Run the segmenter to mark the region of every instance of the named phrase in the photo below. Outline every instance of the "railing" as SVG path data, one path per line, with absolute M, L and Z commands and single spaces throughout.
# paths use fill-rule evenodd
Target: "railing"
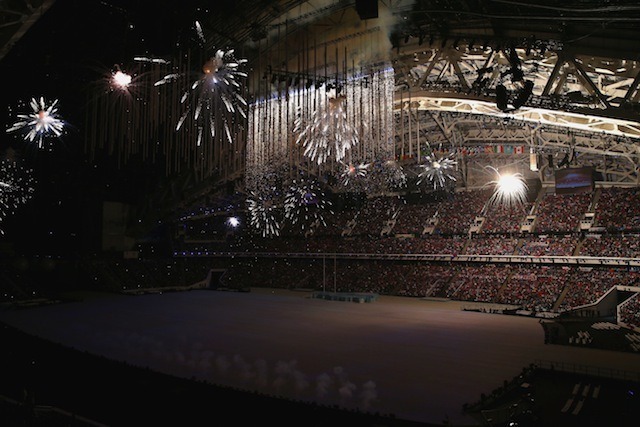
M 306 252 L 302 253 L 296 252 L 291 253 L 273 252 L 242 252 L 220 251 L 178 251 L 174 252 L 174 257 L 267 257 L 290 258 L 309 258 L 320 259 L 324 258 L 335 259 L 365 259 L 413 261 L 497 263 L 542 264 L 592 266 L 640 267 L 640 258 L 606 257 L 580 256 L 538 256 L 494 255 L 463 255 L 441 254 L 387 254 L 355 253 L 324 253 Z
M 636 382 L 640 382 L 640 372 L 633 372 L 614 368 L 591 366 L 583 365 L 571 362 L 564 362 L 545 360 L 536 359 L 534 363 L 538 368 L 554 371 L 561 372 L 584 375 L 588 376 Z

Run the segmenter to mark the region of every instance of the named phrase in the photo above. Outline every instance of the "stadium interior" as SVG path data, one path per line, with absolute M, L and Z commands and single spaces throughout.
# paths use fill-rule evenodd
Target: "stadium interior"
M 589 385 L 570 399 L 599 409 L 592 385 L 600 381 L 615 399 L 601 400 L 618 425 L 636 425 L 640 415 L 634 408 L 640 372 L 626 372 L 620 382 L 615 354 L 640 358 L 640 104 L 640 4 L 622 0 L 513 1 L 509 0 L 200 0 L 147 2 L 118 0 L 9 0 L 0 2 L 0 75 L 5 83 L 0 185 L 0 302 L 4 313 L 80 301 L 79 291 L 142 297 L 185 291 L 231 292 L 239 298 L 260 290 L 291 292 L 339 305 L 351 302 L 374 305 L 386 297 L 455 304 L 459 311 L 536 319 L 546 345 L 612 353 L 606 374 L 533 363 L 463 408 L 482 426 L 602 425 L 603 417 L 582 418 L 575 406 L 549 411 L 541 391 L 534 405 L 529 386 L 550 390 L 562 383 Z M 465 425 L 451 421 L 426 423 L 342 410 L 336 406 L 294 409 L 292 400 L 262 402 L 254 395 L 240 397 L 263 413 L 285 411 L 308 414 L 304 425 L 332 425 L 349 420 L 353 425 Z M 20 425 L 86 425 L 55 411 L 34 412 L 24 374 L 17 370 L 10 378 L 23 387 L 24 396 L 16 396 L 14 384 L 1 389 L 3 420 Z M 2 360 L 6 374 L 39 346 L 4 324 L 3 341 L 16 342 Z M 38 124 L 46 103 L 59 124 Z M 58 347 L 48 349 L 62 360 L 76 358 Z M 220 390 L 215 398 L 242 413 Z M 130 78 L 125 84 L 114 81 L 117 72 Z

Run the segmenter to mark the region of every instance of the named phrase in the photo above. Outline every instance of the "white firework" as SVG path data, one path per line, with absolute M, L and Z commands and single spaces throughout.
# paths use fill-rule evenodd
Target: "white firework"
M 228 50 L 214 49 L 212 54 L 207 55 L 209 59 L 203 65 L 201 71 L 187 76 L 194 78 L 189 88 L 182 96 L 181 102 L 185 107 L 184 111 L 177 123 L 176 130 L 180 130 L 187 118 L 191 116 L 198 130 L 197 145 L 202 143 L 204 129 L 207 129 L 212 138 L 216 138 L 216 128 L 220 124 L 224 131 L 224 137 L 229 143 L 233 142 L 231 127 L 239 115 L 246 120 L 246 112 L 247 102 L 240 93 L 242 88 L 241 79 L 246 78 L 248 74 L 239 70 L 248 60 L 236 58 L 233 49 Z M 171 73 L 155 83 L 155 87 L 176 81 L 185 76 L 180 73 Z M 202 48 L 206 50 L 206 41 L 200 23 L 196 21 L 196 29 Z
M 397 161 L 393 160 L 387 160 L 382 163 L 382 174 L 388 186 L 392 189 L 394 189 L 406 187 L 407 183 L 407 177 L 401 165 Z
M 303 154 L 319 165 L 333 157 L 338 162 L 342 161 L 349 150 L 359 143 L 358 129 L 349 123 L 346 105 L 346 95 L 337 95 L 329 98 L 324 108 L 314 111 L 311 121 L 308 125 L 304 126 L 300 113 L 296 118 L 294 132 L 299 133 L 295 144 L 302 144 L 304 148 Z
M 250 225 L 264 237 L 270 237 L 279 236 L 281 226 L 278 218 L 280 211 L 278 200 L 272 195 L 262 195 L 252 192 L 247 199 L 247 207 L 249 214 L 249 219 Z
M 163 64 L 165 65 L 170 63 L 166 60 L 161 58 L 147 57 L 142 56 L 138 56 L 133 58 L 136 62 L 143 62 L 154 64 Z
M 293 224 L 299 224 L 302 230 L 313 223 L 317 223 L 326 226 L 326 222 L 324 218 L 324 212 L 333 213 L 330 209 L 332 204 L 326 197 L 324 193 L 316 181 L 302 179 L 300 180 L 294 180 L 290 186 L 285 196 L 284 202 L 285 218 Z
M 119 69 L 112 73 L 112 85 L 116 88 L 122 90 L 127 91 L 129 86 L 132 82 L 132 76 L 129 74 L 122 71 Z
M 525 204 L 527 200 L 528 186 L 522 174 L 518 173 L 512 174 L 510 173 L 500 174 L 498 170 L 490 166 L 489 167 L 496 175 L 496 179 L 486 184 L 494 187 L 494 192 L 488 202 L 489 205 L 501 205 L 509 207 L 513 207 Z
M 342 183 L 346 186 L 354 182 L 367 176 L 370 165 L 370 163 L 366 163 L 352 164 L 354 163 L 344 164 L 343 162 L 343 167 L 342 171 L 341 176 Z
M 419 185 L 425 181 L 429 181 L 432 185 L 434 190 L 440 188 L 444 188 L 448 181 L 456 181 L 455 174 L 455 168 L 457 163 L 454 159 L 455 153 L 450 153 L 447 155 L 442 157 L 438 157 L 433 153 L 427 156 L 426 163 L 418 165 L 422 170 L 419 174 L 417 184 Z
M 139 93 L 142 86 L 143 80 L 141 75 L 134 71 L 126 70 L 126 68 L 135 68 L 133 67 L 122 67 L 118 64 L 115 64 L 111 69 L 104 72 L 101 81 L 101 89 L 106 89 L 106 92 L 119 99 L 123 99 L 128 102 L 138 98 Z
M 17 116 L 19 120 L 14 123 L 11 127 L 7 129 L 7 132 L 21 131 L 25 133 L 24 139 L 32 142 L 37 141 L 39 149 L 43 147 L 44 138 L 51 135 L 58 137 L 62 135 L 65 125 L 59 114 L 57 105 L 59 100 L 55 99 L 50 105 L 45 100 L 43 96 L 38 99 L 32 98 L 30 104 L 32 112 L 28 114 L 20 114 Z
M 235 216 L 232 216 L 228 218 L 227 219 L 225 222 L 226 225 L 231 228 L 234 229 L 240 226 L 240 222 L 239 218 Z
M 19 206 L 23 205 L 33 196 L 35 179 L 33 179 L 31 170 L 19 167 L 14 161 L 2 160 L 0 163 L 0 224 L 7 217 L 13 214 Z M 4 234 L 1 228 L 0 233 Z

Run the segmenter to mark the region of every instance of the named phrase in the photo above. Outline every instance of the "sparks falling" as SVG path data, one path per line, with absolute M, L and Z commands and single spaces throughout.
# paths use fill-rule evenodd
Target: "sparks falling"
M 194 77 L 189 88 L 182 96 L 181 102 L 186 108 L 177 123 L 176 130 L 180 130 L 187 118 L 191 116 L 198 130 L 197 145 L 201 145 L 205 128 L 212 138 L 216 138 L 216 127 L 221 124 L 224 131 L 224 137 L 229 143 L 233 142 L 232 129 L 238 115 L 245 119 L 247 103 L 241 94 L 241 79 L 246 78 L 247 74 L 239 69 L 248 61 L 244 59 L 236 59 L 233 49 L 227 50 L 217 49 L 211 54 L 207 55 L 209 59 L 203 64 L 201 70 L 188 77 Z M 179 80 L 184 76 L 180 73 L 170 73 L 154 84 L 159 86 Z M 200 23 L 196 21 L 196 31 L 202 49 L 206 49 L 206 40 Z
M 103 81 L 107 91 L 117 98 L 132 100 L 136 98 L 136 94 L 140 88 L 141 82 L 142 80 L 140 75 L 126 71 L 118 64 L 114 64 L 111 70 L 105 72 Z
M 343 167 L 341 175 L 342 183 L 346 186 L 355 181 L 356 180 L 366 177 L 369 169 L 370 164 L 361 163 L 359 164 L 343 164 Z
M 325 213 L 330 213 L 331 202 L 325 198 L 325 194 L 315 180 L 294 180 L 290 186 L 284 200 L 285 216 L 286 220 L 295 225 L 300 225 L 302 230 L 314 223 L 326 225 L 324 217 Z
M 114 86 L 123 90 L 127 90 L 128 86 L 132 83 L 132 76 L 119 70 L 118 70 L 113 73 L 112 82 Z
M 18 207 L 26 203 L 32 196 L 34 192 L 34 180 L 32 176 L 31 170 L 19 167 L 14 161 L 2 160 L 0 163 L 0 227 L 4 218 L 13 214 Z M 0 228 L 0 234 L 4 234 L 1 227 Z
M 38 148 L 42 148 L 43 144 L 44 138 L 51 135 L 57 137 L 61 136 L 65 126 L 64 122 L 59 115 L 57 104 L 58 100 L 54 100 L 49 106 L 44 98 L 40 97 L 39 101 L 32 97 L 30 104 L 32 112 L 28 114 L 20 114 L 17 116 L 19 120 L 14 123 L 11 127 L 7 129 L 8 133 L 16 131 L 26 132 L 24 138 L 30 142 L 37 142 Z
M 249 219 L 250 225 L 264 237 L 270 237 L 279 236 L 281 227 L 280 222 L 277 217 L 279 209 L 277 201 L 271 196 L 260 195 L 254 192 L 253 191 L 247 199 L 247 207 L 249 214 Z
M 425 181 L 429 181 L 432 185 L 434 190 L 440 188 L 444 188 L 446 183 L 449 181 L 456 181 L 455 175 L 455 167 L 457 163 L 454 159 L 455 154 L 450 152 L 447 156 L 439 157 L 432 153 L 433 154 L 428 155 L 425 163 L 418 166 L 423 170 L 419 174 L 417 184 L 419 185 Z
M 314 111 L 311 122 L 305 126 L 300 116 L 296 117 L 294 132 L 299 133 L 295 144 L 301 144 L 304 148 L 304 155 L 319 165 L 325 163 L 328 159 L 333 157 L 338 162 L 342 161 L 349 150 L 359 143 L 358 129 L 349 123 L 346 105 L 346 96 L 340 95 L 329 98 L 324 108 Z
M 528 187 L 522 174 L 518 173 L 512 174 L 500 174 L 494 167 L 489 167 L 497 176 L 495 180 L 490 182 L 488 185 L 493 185 L 495 190 L 488 202 L 489 205 L 503 205 L 508 207 L 512 207 L 525 204 L 527 200 Z
M 395 189 L 402 188 L 406 187 L 407 183 L 407 177 L 401 165 L 397 161 L 393 160 L 387 160 L 382 163 L 381 168 L 381 172 L 384 179 L 389 189 Z

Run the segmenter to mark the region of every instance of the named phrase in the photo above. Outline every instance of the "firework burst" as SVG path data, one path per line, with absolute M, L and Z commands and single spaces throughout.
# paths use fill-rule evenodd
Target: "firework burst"
M 141 67 L 139 64 L 127 65 L 114 64 L 112 68 L 101 71 L 101 77 L 96 83 L 96 88 L 98 93 L 108 94 L 110 100 L 122 100 L 128 104 L 138 99 L 142 88 L 145 81 L 141 72 Z
M 303 126 L 303 121 L 300 115 L 296 116 L 294 132 L 299 133 L 295 144 L 302 144 L 304 149 L 303 154 L 319 165 L 324 163 L 331 157 L 340 162 L 351 148 L 358 144 L 359 138 L 357 129 L 349 123 L 346 106 L 346 95 L 337 95 L 329 98 L 324 108 L 314 111 L 311 121 L 307 126 Z
M 369 170 L 370 164 L 361 163 L 359 164 L 352 164 L 354 163 L 344 164 L 343 162 L 343 166 L 341 174 L 341 178 L 343 185 L 347 186 L 355 181 L 363 178 L 367 176 Z
M 492 170 L 496 175 L 496 179 L 486 184 L 494 187 L 494 192 L 488 202 L 489 205 L 501 205 L 509 207 L 513 207 L 525 204 L 527 200 L 528 186 L 522 174 L 518 173 L 512 174 L 500 174 L 498 170 L 490 166 L 488 168 Z
M 417 183 L 419 186 L 422 182 L 429 181 L 432 185 L 434 190 L 438 188 L 444 188 L 447 182 L 452 181 L 456 181 L 455 175 L 455 167 L 457 163 L 454 158 L 455 154 L 451 153 L 442 157 L 438 157 L 433 153 L 427 156 L 427 162 L 418 166 L 423 170 L 419 173 Z
M 107 88 L 109 93 L 134 100 L 138 99 L 147 85 L 147 80 L 146 78 L 149 73 L 144 71 L 144 65 L 139 63 L 142 62 L 139 57 L 136 57 L 133 64 L 129 64 L 123 65 L 119 64 L 115 64 L 111 69 L 104 73 L 103 83 Z
M 0 163 L 0 224 L 7 217 L 14 213 L 19 206 L 26 203 L 32 196 L 34 192 L 34 180 L 31 174 L 31 170 L 21 168 L 14 162 L 3 159 Z M 0 227 L 0 235 L 4 233 Z
M 402 167 L 399 163 L 394 160 L 387 160 L 382 163 L 382 168 L 381 170 L 383 178 L 387 184 L 390 189 L 394 189 L 406 187 L 407 183 L 407 177 Z
M 247 77 L 246 73 L 240 70 L 241 66 L 246 63 L 247 59 L 239 59 L 235 57 L 233 48 L 229 50 L 215 49 L 212 54 L 207 54 L 208 58 L 202 66 L 202 70 L 188 77 L 194 77 L 190 87 L 182 96 L 181 103 L 185 105 L 185 109 L 176 126 L 176 130 L 180 130 L 187 118 L 191 115 L 198 129 L 197 145 L 201 145 L 204 129 L 207 129 L 212 138 L 216 138 L 216 127 L 220 123 L 224 130 L 224 137 L 229 143 L 233 142 L 231 128 L 238 114 L 245 119 L 247 103 L 240 93 L 242 87 L 240 80 Z M 158 86 L 173 82 L 184 76 L 180 73 L 170 73 L 154 84 Z M 205 50 L 207 45 L 201 25 L 196 21 L 196 29 L 201 47 Z
M 132 82 L 132 76 L 122 71 L 118 68 L 118 69 L 112 73 L 112 83 L 115 89 L 127 90 L 129 86 Z
M 61 136 L 65 126 L 64 122 L 59 115 L 57 105 L 59 100 L 55 100 L 49 105 L 42 96 L 38 100 L 31 98 L 30 105 L 32 112 L 28 114 L 20 114 L 17 116 L 19 120 L 14 123 L 11 127 L 7 129 L 8 133 L 16 131 L 20 131 L 25 133 L 24 139 L 33 142 L 37 141 L 38 147 L 42 149 L 44 138 L 51 135 L 57 137 Z
M 249 221 L 251 226 L 256 230 L 260 232 L 263 237 L 270 237 L 279 236 L 281 226 L 279 218 L 280 214 L 279 202 L 274 194 L 262 195 L 252 192 L 247 199 L 247 207 L 249 214 Z
M 285 219 L 289 221 L 294 225 L 299 224 L 302 230 L 314 223 L 326 225 L 324 217 L 325 212 L 334 213 L 330 211 L 331 201 L 327 200 L 324 193 L 316 181 L 303 179 L 301 180 L 294 180 L 284 198 Z

